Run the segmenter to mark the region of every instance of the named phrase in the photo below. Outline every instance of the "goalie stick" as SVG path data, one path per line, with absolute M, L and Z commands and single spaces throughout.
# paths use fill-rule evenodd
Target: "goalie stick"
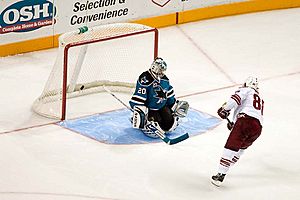
M 172 139 L 166 136 L 164 132 L 162 132 L 158 129 L 151 123 L 149 124 L 147 124 L 146 127 L 148 128 L 157 135 L 166 143 L 170 145 L 172 145 L 180 142 L 184 140 L 189 138 L 189 134 L 187 133 L 184 134 L 175 138 L 172 138 Z
M 126 104 L 114 94 L 110 91 L 107 87 L 103 86 L 104 90 L 107 92 L 111 95 L 123 105 L 128 109 L 133 112 L 133 109 Z
M 148 128 L 157 135 L 158 135 L 160 139 L 161 139 L 167 144 L 171 145 L 176 144 L 189 138 L 189 134 L 187 133 L 186 133 L 175 138 L 170 138 L 165 135 L 166 134 L 157 129 L 154 125 L 150 123 L 151 124 L 146 125 L 147 127 Z M 120 99 L 107 88 L 104 86 L 103 85 L 104 90 L 114 97 L 117 100 L 128 109 L 133 112 L 133 109 L 131 108 L 127 105 Z

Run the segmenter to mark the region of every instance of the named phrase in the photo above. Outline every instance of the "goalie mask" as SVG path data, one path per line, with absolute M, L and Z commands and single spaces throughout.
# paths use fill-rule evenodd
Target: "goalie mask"
M 248 77 L 244 83 L 244 87 L 249 87 L 254 89 L 258 91 L 259 87 L 258 89 L 258 79 L 255 77 L 249 76 L 251 77 Z
M 162 59 L 163 58 L 157 57 L 153 62 L 151 65 L 150 71 L 151 71 L 153 75 L 157 78 L 162 78 L 165 74 L 166 69 L 167 71 L 167 66 L 166 62 Z

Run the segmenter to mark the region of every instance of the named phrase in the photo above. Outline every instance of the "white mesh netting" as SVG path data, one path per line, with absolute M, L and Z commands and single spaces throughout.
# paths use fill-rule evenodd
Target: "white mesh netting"
M 66 98 L 78 97 L 105 91 L 102 86 L 104 85 L 114 92 L 132 92 L 136 81 L 140 73 L 148 69 L 156 53 L 155 42 L 155 29 L 144 25 L 128 23 L 119 23 L 100 26 L 91 28 L 85 33 L 80 33 L 76 31 L 65 33 L 59 37 L 59 46 L 57 58 L 43 91 L 33 105 L 33 110 L 39 114 L 47 117 L 62 119 L 62 110 L 65 105 L 63 103 L 64 96 L 63 91 L 63 81 L 66 80 Z M 68 107 L 72 106 L 68 101 Z

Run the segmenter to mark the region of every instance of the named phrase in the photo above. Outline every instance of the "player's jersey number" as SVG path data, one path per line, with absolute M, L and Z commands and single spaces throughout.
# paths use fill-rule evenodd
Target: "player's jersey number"
M 138 91 L 139 94 L 146 94 L 146 88 L 139 88 Z
M 254 94 L 253 97 L 253 107 L 256 109 L 261 111 L 261 115 L 263 115 L 264 103 L 264 101 L 256 94 Z

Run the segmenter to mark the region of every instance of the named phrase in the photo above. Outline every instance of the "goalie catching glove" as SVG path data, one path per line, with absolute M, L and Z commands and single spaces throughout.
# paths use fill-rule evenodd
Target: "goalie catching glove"
M 171 108 L 171 109 L 174 113 L 175 116 L 181 117 L 183 117 L 181 118 L 186 117 L 189 107 L 189 103 L 186 101 L 182 101 L 176 100 L 176 101 L 172 107 Z

